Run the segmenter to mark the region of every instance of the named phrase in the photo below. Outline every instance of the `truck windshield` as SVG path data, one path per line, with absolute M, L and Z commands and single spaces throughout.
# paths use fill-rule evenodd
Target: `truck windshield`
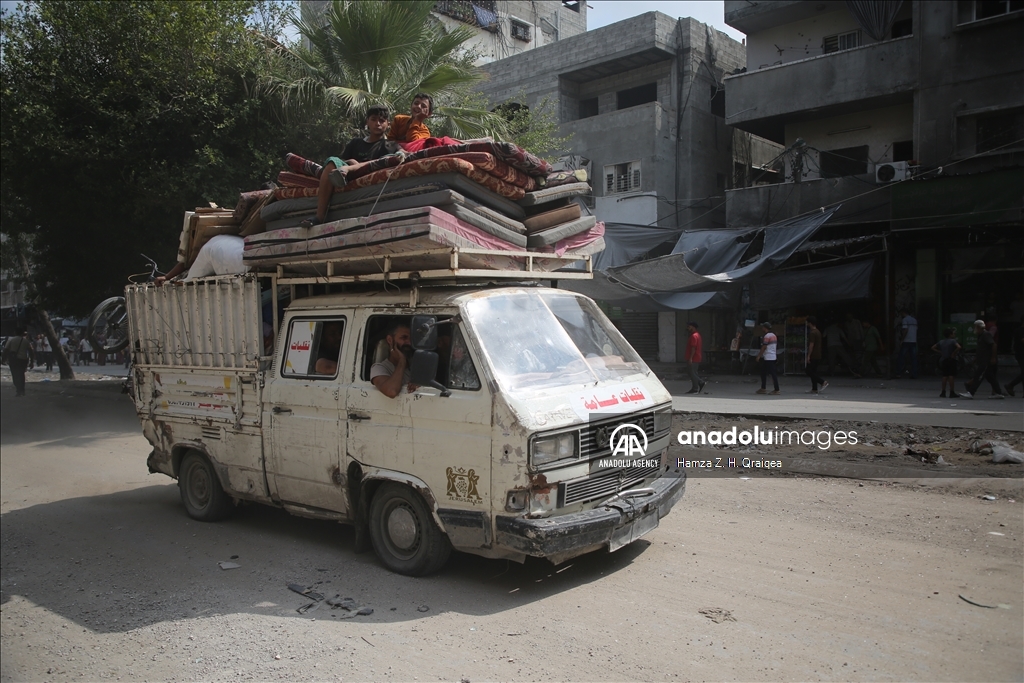
M 478 338 L 499 382 L 505 389 L 521 394 L 535 388 L 624 378 L 650 372 L 646 365 L 592 301 L 572 294 L 548 290 L 543 292 L 517 292 L 476 299 L 466 303 L 467 319 Z

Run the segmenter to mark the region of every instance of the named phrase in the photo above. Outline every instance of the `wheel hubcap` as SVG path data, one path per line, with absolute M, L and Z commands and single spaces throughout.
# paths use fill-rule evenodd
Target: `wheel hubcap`
M 393 510 L 388 517 L 387 524 L 388 534 L 393 544 L 398 548 L 402 550 L 409 550 L 415 545 L 417 533 L 417 528 L 415 518 L 409 510 L 403 507 L 398 507 Z

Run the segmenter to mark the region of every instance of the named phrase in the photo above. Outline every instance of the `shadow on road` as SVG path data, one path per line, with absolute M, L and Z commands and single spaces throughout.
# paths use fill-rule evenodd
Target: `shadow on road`
M 140 433 L 139 422 L 131 399 L 121 392 L 120 382 L 105 382 L 71 381 L 30 384 L 24 398 L 14 398 L 13 386 L 4 384 L 0 389 L 0 406 L 3 418 L 0 422 L 0 443 L 4 446 L 38 442 L 56 445 L 60 442 L 67 446 L 83 446 L 120 432 Z
M 256 505 L 242 505 L 231 520 L 212 525 L 189 520 L 179 502 L 177 486 L 170 483 L 109 494 L 68 499 L 6 512 L 2 517 L 2 601 L 5 605 L 15 594 L 96 632 L 121 632 L 161 622 L 235 613 L 247 613 L 331 620 L 347 613 L 324 604 L 304 617 L 295 610 L 311 601 L 287 589 L 289 583 L 303 584 L 328 597 L 338 594 L 373 608 L 374 614 L 357 619 L 379 623 L 412 620 L 445 612 L 478 615 L 498 613 L 604 578 L 627 568 L 650 544 L 643 539 L 615 553 L 597 552 L 556 567 L 545 561 L 530 559 L 525 565 L 455 553 L 439 575 L 417 579 L 395 575 L 381 566 L 372 552 L 356 554 L 352 528 L 328 522 L 297 518 L 277 509 Z M 218 561 L 234 561 L 242 567 L 226 571 L 219 568 Z

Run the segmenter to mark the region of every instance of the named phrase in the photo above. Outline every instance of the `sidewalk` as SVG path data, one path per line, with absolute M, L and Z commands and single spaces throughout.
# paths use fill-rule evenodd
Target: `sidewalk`
M 827 377 L 829 388 L 817 395 L 810 394 L 810 380 L 804 375 L 779 376 L 781 394 L 777 396 L 755 394 L 761 383 L 758 375 L 702 375 L 707 383 L 703 394 L 688 394 L 690 381 L 682 378 L 686 369 L 680 364 L 652 363 L 650 366 L 673 396 L 673 406 L 676 411 L 703 412 L 727 415 L 791 417 L 873 421 L 882 423 L 992 429 L 1024 432 L 1024 397 L 1019 386 L 1016 398 L 1007 396 L 1004 400 L 989 399 L 990 389 L 987 385 L 980 388 L 975 398 L 939 399 L 939 377 L 891 380 L 875 378 L 854 379 L 845 376 Z M 963 383 L 960 379 L 956 390 L 962 391 Z M 1011 378 L 1007 375 L 999 380 L 1005 382 Z

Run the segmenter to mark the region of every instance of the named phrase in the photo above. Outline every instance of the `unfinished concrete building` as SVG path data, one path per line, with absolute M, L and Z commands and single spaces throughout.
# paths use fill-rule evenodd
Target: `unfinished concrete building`
M 747 34 L 746 70 L 724 77 L 728 123 L 783 145 L 784 172 L 769 185 L 728 190 L 727 225 L 760 225 L 842 203 L 822 235 L 847 240 L 846 247 L 873 259 L 873 271 L 860 300 L 840 304 L 875 322 L 893 344 L 892 321 L 898 308 L 914 309 L 921 326 L 920 348 L 928 349 L 947 325 L 959 326 L 964 346 L 973 347 L 969 324 L 980 315 L 1004 331 L 1016 328 L 1024 314 L 1024 274 L 1022 248 L 1024 196 L 1024 51 L 1024 4 L 1015 0 L 940 2 L 761 2 L 725 1 L 725 23 Z M 827 303 L 829 277 L 788 314 L 806 314 Z M 1000 352 L 1009 352 L 1009 334 L 1000 335 Z M 782 309 L 766 299 L 759 308 Z
M 649 242 L 649 254 L 667 253 L 683 229 L 725 227 L 725 189 L 750 178 L 749 167 L 760 165 L 778 153 L 773 142 L 743 146 L 740 166 L 733 165 L 734 133 L 726 124 L 722 77 L 746 64 L 744 46 L 714 28 L 690 18 L 677 19 L 657 12 L 650 12 L 483 66 L 489 77 L 481 87 L 493 107 L 510 101 L 530 107 L 550 107 L 558 116 L 561 135 L 571 135 L 570 155 L 587 160 L 593 188 L 592 207 L 599 219 L 629 231 L 662 234 Z M 656 305 L 645 311 L 630 311 L 607 307 L 613 319 L 644 357 L 671 362 L 681 354 L 687 316 Z

